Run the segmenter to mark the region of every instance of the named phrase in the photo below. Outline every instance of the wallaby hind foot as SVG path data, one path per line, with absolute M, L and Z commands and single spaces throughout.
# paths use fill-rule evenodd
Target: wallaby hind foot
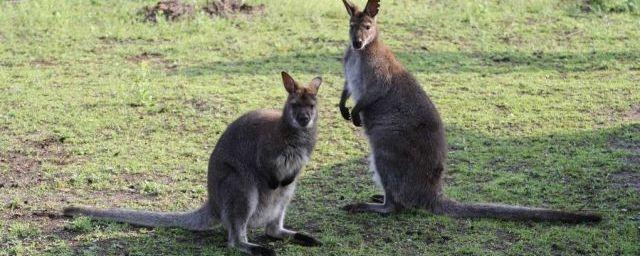
M 384 203 L 384 195 L 380 194 L 375 194 L 370 197 L 370 200 L 375 203 Z
M 381 214 L 382 215 L 387 215 L 392 213 L 396 213 L 402 211 L 403 207 L 399 204 L 393 201 L 391 197 L 385 197 L 385 195 L 375 195 L 371 198 L 377 200 L 382 199 L 382 203 L 356 203 L 345 205 L 342 209 L 350 213 L 372 212 Z
M 353 214 L 354 213 L 371 212 L 378 213 L 382 215 L 387 215 L 395 212 L 394 208 L 384 204 L 370 203 L 355 203 L 353 204 L 349 204 L 342 207 L 342 209 L 348 212 Z
M 266 225 L 265 231 L 266 235 L 270 238 L 278 240 L 289 240 L 299 245 L 304 246 L 319 246 L 323 244 L 317 239 L 309 235 L 304 233 L 291 230 L 284 228 L 284 211 L 280 213 L 277 219 L 275 219 Z

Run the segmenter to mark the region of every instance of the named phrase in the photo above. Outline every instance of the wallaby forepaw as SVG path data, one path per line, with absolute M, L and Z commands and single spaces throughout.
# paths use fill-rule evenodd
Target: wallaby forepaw
M 305 246 L 321 246 L 322 242 L 315 238 L 309 235 L 303 233 L 297 232 L 293 237 L 293 242 L 300 245 Z
M 275 256 L 276 254 L 274 250 L 261 246 L 255 246 L 250 248 L 250 255 L 255 256 Z
M 358 127 L 362 126 L 361 123 L 361 122 L 359 114 L 353 113 L 352 112 L 351 118 L 354 125 Z
M 384 195 L 380 194 L 375 194 L 370 197 L 371 201 L 377 203 L 382 203 L 380 204 L 384 203 L 385 197 L 384 199 Z
M 350 113 L 348 108 L 341 106 L 340 109 L 341 114 L 344 119 L 347 120 L 351 120 L 351 118 Z

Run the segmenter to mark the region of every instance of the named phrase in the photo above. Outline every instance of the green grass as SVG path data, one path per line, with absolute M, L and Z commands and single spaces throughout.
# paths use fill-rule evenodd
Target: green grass
M 338 208 L 346 203 L 365 200 L 376 191 L 364 160 L 369 148 L 359 129 L 341 119 L 337 106 L 343 79 L 340 61 L 347 38 L 347 15 L 340 1 L 264 0 L 247 2 L 267 4 L 265 16 L 212 19 L 203 14 L 178 22 L 140 23 L 136 10 L 157 1 L 1 1 L 0 30 L 0 255 L 206 254 L 223 255 L 238 253 L 225 247 L 226 236 L 222 228 L 203 233 L 172 229 L 149 229 L 82 218 L 74 220 L 46 217 L 38 212 L 55 213 L 67 204 L 76 204 L 161 210 L 180 210 L 199 206 L 206 197 L 205 180 L 208 157 L 224 127 L 244 112 L 259 108 L 280 108 L 286 96 L 278 73 L 285 69 L 301 82 L 322 74 L 325 82 L 320 90 L 321 114 L 319 141 L 310 164 L 306 168 L 288 212 L 287 226 L 315 234 L 325 245 L 316 249 L 265 240 L 258 229 L 250 234 L 251 240 L 270 245 L 281 255 L 441 255 L 479 254 L 640 255 L 640 19 L 636 1 L 462 1 L 382 0 L 379 22 L 383 37 L 436 103 L 446 124 L 450 149 L 446 193 L 459 200 L 527 205 L 570 210 L 586 209 L 601 212 L 606 220 L 596 225 L 573 225 L 454 219 L 417 211 L 386 217 L 371 214 L 349 215 Z M 586 12 L 584 4 L 599 5 Z

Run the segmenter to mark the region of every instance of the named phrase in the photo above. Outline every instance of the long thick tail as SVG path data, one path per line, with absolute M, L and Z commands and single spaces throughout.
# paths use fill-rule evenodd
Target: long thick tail
M 493 218 L 511 220 L 553 221 L 569 223 L 596 222 L 601 221 L 601 216 L 596 214 L 584 213 L 576 213 L 547 209 L 505 205 L 497 204 L 473 203 L 463 203 L 447 198 L 441 197 L 438 201 L 433 213 L 446 215 L 461 218 Z
M 201 208 L 187 212 L 180 212 L 170 213 L 142 211 L 126 209 L 100 209 L 88 207 L 77 206 L 67 207 L 63 209 L 64 216 L 76 216 L 80 215 L 89 216 L 98 219 L 129 223 L 136 225 L 150 227 L 177 227 L 189 230 L 199 231 L 203 231 L 212 229 L 215 220 L 209 202 L 206 202 Z

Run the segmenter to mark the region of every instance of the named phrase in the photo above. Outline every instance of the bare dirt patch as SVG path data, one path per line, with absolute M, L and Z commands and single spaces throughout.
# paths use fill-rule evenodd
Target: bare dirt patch
M 139 12 L 139 14 L 143 15 L 143 21 L 155 23 L 158 21 L 158 15 L 164 16 L 165 20 L 170 21 L 176 21 L 188 17 L 192 17 L 194 14 L 194 6 L 189 4 L 184 4 L 178 0 L 168 0 L 164 1 L 160 1 L 154 6 L 146 6 L 142 8 Z
M 110 36 L 99 36 L 98 38 L 102 43 L 109 44 L 127 44 L 135 42 L 136 40 L 129 38 L 122 38 Z
M 185 100 L 185 104 L 189 105 L 195 110 L 200 113 L 210 112 L 215 110 L 219 110 L 220 103 L 221 104 L 222 104 L 219 99 L 214 96 L 210 96 L 206 97 L 201 97 L 193 98 Z
M 264 14 L 265 7 L 264 4 L 253 6 L 246 4 L 244 4 L 242 0 L 220 0 L 216 1 L 208 2 L 202 9 L 211 17 L 218 16 L 225 17 L 230 15 L 239 13 L 243 14 L 252 15 L 260 15 Z
M 612 149 L 628 151 L 631 154 L 622 159 L 625 165 L 621 171 L 610 176 L 611 180 L 615 188 L 632 188 L 639 192 L 640 192 L 640 142 L 627 135 L 621 134 L 623 135 L 613 135 L 609 140 L 609 147 Z M 631 133 L 633 134 L 640 133 L 640 124 L 634 124 L 627 128 L 626 133 Z
M 640 121 L 640 104 L 632 107 L 630 111 L 626 115 L 628 119 L 633 120 Z
M 57 64 L 51 60 L 41 59 L 37 59 L 30 62 L 31 65 L 37 67 L 47 67 L 54 66 Z
M 0 163 L 6 164 L 9 168 L 8 175 L 4 175 L 0 181 L 0 187 L 19 187 L 26 186 L 30 184 L 36 184 L 44 180 L 42 173 L 40 173 L 41 166 L 45 161 L 57 165 L 66 165 L 72 161 L 71 155 L 65 150 L 63 144 L 65 137 L 48 137 L 40 141 L 21 141 L 20 145 L 26 145 L 26 149 L 16 150 L 11 150 L 0 154 Z
M 138 63 L 141 62 L 145 61 L 162 62 L 164 61 L 163 55 L 159 53 L 155 53 L 143 52 L 143 53 L 136 55 L 134 55 L 127 57 L 127 60 Z
M 640 193 L 640 173 L 636 173 L 629 171 L 623 171 L 625 172 L 617 173 L 612 175 L 611 178 L 614 183 L 615 187 L 620 188 L 632 188 L 636 190 L 636 191 Z
M 128 37 L 120 38 L 122 37 L 110 36 L 99 36 L 98 39 L 99 40 L 104 44 L 135 44 L 133 43 L 144 44 L 162 43 L 170 41 L 168 39 L 160 38 L 161 39 L 149 38 L 136 37 L 134 38 Z
M 60 136 L 46 136 L 40 139 L 18 139 L 15 144 L 20 146 L 0 153 L 0 163 L 9 168 L 4 172 L 0 172 L 0 218 L 6 220 L 8 225 L 15 223 L 27 223 L 44 233 L 57 232 L 63 220 L 56 208 L 60 203 L 66 203 L 66 193 L 52 191 L 44 193 L 40 190 L 42 186 L 51 186 L 58 178 L 57 174 L 49 174 L 42 171 L 43 164 L 58 166 L 66 165 L 78 160 L 68 152 L 64 144 L 66 137 Z
M 142 53 L 137 55 L 133 55 L 126 58 L 128 61 L 136 63 L 149 62 L 156 65 L 161 66 L 164 70 L 166 72 L 173 72 L 177 70 L 178 66 L 165 59 L 163 55 L 159 53 L 154 53 L 144 52 Z

